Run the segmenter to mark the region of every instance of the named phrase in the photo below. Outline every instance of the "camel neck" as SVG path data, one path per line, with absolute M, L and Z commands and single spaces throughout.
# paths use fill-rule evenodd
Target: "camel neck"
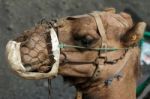
M 123 75 L 120 79 L 116 79 L 116 78 L 112 81 L 111 85 L 106 86 L 100 79 L 93 83 L 92 83 L 90 87 L 89 86 L 85 92 L 84 93 L 86 94 L 82 95 L 85 97 L 82 99 L 136 99 L 136 71 L 135 71 L 137 67 L 138 64 L 133 62 L 133 61 L 137 61 L 137 57 L 135 57 L 134 53 L 132 53 L 132 57 L 131 55 L 129 62 L 128 60 L 128 64 L 124 69 L 123 67 L 122 73 L 123 71 Z M 121 60 L 120 63 L 117 64 L 118 66 L 122 64 Z M 108 73 L 108 71 L 108 70 L 110 68 L 106 69 Z M 116 67 L 117 69 L 117 66 Z
M 102 84 L 92 87 L 89 88 L 85 94 L 83 94 L 83 99 L 136 99 L 136 79 L 131 79 L 127 77 L 119 81 L 115 80 L 113 81 L 112 85 L 108 86 L 106 86 Z

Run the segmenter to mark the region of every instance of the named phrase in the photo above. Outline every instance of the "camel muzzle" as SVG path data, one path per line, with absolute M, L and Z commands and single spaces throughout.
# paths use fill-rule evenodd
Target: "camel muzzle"
M 47 78 L 51 79 L 57 76 L 58 72 L 59 64 L 60 52 L 59 43 L 56 32 L 55 31 L 53 28 L 50 28 L 48 32 L 50 33 L 51 39 L 52 48 L 52 52 L 54 56 L 55 63 L 50 67 L 52 67 L 50 71 L 46 73 L 32 72 L 28 71 L 25 67 L 22 62 L 21 56 L 20 49 L 21 42 L 18 42 L 10 40 L 7 44 L 6 47 L 6 49 L 8 61 L 13 71 L 14 71 L 20 76 L 27 79 L 43 79 Z

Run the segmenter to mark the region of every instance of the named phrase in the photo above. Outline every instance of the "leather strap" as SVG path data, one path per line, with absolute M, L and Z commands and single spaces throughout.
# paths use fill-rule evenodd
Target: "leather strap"
M 101 45 L 102 48 L 107 48 L 107 39 L 105 31 L 104 26 L 100 17 L 100 12 L 96 11 L 93 11 L 95 12 L 88 14 L 92 16 L 93 16 L 97 25 L 98 30 L 99 34 L 100 35 L 102 40 Z M 102 56 L 102 53 L 101 55 L 99 51 L 99 55 L 98 64 L 94 73 L 92 79 L 97 79 L 101 71 L 105 64 L 104 63 L 105 60 L 107 59 L 107 53 L 106 52 L 108 51 L 104 50 L 104 54 Z M 99 62 L 101 59 L 103 62 Z M 102 63 L 104 64 L 101 64 Z
M 116 78 L 119 80 L 119 78 L 123 76 L 123 69 L 127 66 L 129 66 L 127 64 L 130 59 L 130 57 L 134 52 L 133 53 L 132 48 L 127 54 L 125 57 L 125 58 L 122 64 L 119 69 L 116 70 L 115 73 L 111 74 L 104 82 L 106 86 L 110 85 L 115 77 Z
M 93 16 L 96 22 L 98 29 L 100 35 L 102 40 L 102 46 L 100 47 L 104 48 L 102 47 L 107 47 L 107 39 L 104 27 L 102 21 L 100 17 L 100 12 L 96 11 L 92 12 L 94 13 L 90 13 L 91 16 Z

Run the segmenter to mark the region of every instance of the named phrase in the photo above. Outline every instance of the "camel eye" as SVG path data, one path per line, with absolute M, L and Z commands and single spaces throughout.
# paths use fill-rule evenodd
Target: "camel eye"
M 94 41 L 93 38 L 87 37 L 86 37 L 81 40 L 82 44 L 83 45 L 87 47 L 91 45 L 93 42 Z
M 94 38 L 88 35 L 86 36 L 75 36 L 74 39 L 76 44 L 81 46 L 88 47 L 93 44 L 94 40 L 95 42 Z

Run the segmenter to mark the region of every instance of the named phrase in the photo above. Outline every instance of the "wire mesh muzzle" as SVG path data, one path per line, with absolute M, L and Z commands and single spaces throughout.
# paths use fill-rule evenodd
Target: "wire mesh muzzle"
M 25 41 L 22 42 L 21 45 L 20 49 L 21 53 L 22 62 L 26 68 L 28 70 L 26 71 L 39 72 L 46 72 L 50 71 L 51 67 L 54 63 L 55 62 L 53 53 L 52 52 L 52 46 L 51 42 L 50 31 L 45 31 L 48 30 L 43 27 L 39 26 L 40 27 L 36 27 L 35 30 L 31 31 L 27 31 L 31 33 L 26 33 L 24 37 Z
M 33 28 L 27 31 L 26 31 L 19 37 L 13 41 L 9 41 L 6 48 L 8 56 L 8 60 L 13 70 L 15 71 L 21 76 L 28 79 L 37 79 L 48 78 L 52 78 L 57 75 L 59 62 L 59 54 L 60 52 L 58 47 L 57 47 L 59 44 L 56 33 L 53 28 L 49 28 L 49 26 L 41 24 L 39 24 Z M 17 55 L 14 54 L 18 53 L 17 54 Z M 14 58 L 14 59 L 12 58 L 13 56 Z M 56 61 L 57 59 L 57 63 Z M 55 44 L 52 44 L 53 43 Z M 18 59 L 20 60 L 17 60 Z

